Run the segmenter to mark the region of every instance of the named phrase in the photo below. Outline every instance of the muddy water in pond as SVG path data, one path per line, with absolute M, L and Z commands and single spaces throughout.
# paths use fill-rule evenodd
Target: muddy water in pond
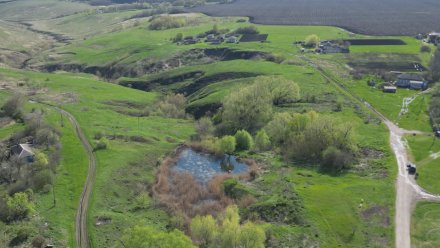
M 180 172 L 184 172 L 188 173 L 192 175 L 200 182 L 205 184 L 209 182 L 212 178 L 218 174 L 227 173 L 228 169 L 233 174 L 238 174 L 248 171 L 248 166 L 244 163 L 238 162 L 236 157 L 227 155 L 219 158 L 208 154 L 202 153 L 197 152 L 191 149 L 184 149 L 181 153 L 173 169 Z

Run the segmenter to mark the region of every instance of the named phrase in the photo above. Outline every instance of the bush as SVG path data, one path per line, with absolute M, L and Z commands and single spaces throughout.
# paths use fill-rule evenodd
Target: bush
M 13 96 L 6 101 L 1 108 L 3 115 L 8 116 L 12 118 L 17 119 L 21 118 L 22 113 L 21 112 L 23 104 L 23 98 L 21 95 L 17 94 Z
M 188 248 L 196 248 L 192 244 L 190 239 L 181 232 L 176 230 L 169 232 L 165 232 L 157 230 L 152 227 L 148 226 L 144 227 L 136 226 L 135 227 L 126 231 L 122 239 L 126 247 L 137 247 L 141 248 L 146 247 L 158 247 L 169 248 L 173 247 Z
M 6 204 L 7 204 L 8 214 L 8 220 L 12 221 L 19 220 L 20 220 L 27 217 L 29 213 L 35 212 L 34 211 L 34 204 L 29 201 L 29 197 L 26 193 L 20 192 L 21 193 L 16 193 L 11 197 L 8 198 Z
M 233 33 L 238 34 L 257 34 L 259 33 L 258 29 L 254 26 L 250 26 L 246 27 L 241 27 L 234 31 L 236 32 Z
M 167 117 L 168 118 L 185 118 L 186 114 L 185 110 L 186 102 L 186 98 L 181 94 L 174 94 L 172 95 L 168 95 L 163 98 L 160 102 L 158 102 L 154 108 L 157 109 L 156 112 L 159 116 Z
M 425 53 L 430 53 L 431 51 L 431 47 L 427 46 L 428 45 L 423 45 L 422 47 L 421 45 L 420 52 Z
M 306 37 L 305 41 L 304 46 L 309 48 L 313 48 L 317 47 L 317 46 L 319 43 L 319 37 L 317 35 L 313 34 L 314 35 L 310 35 Z
M 32 185 L 34 190 L 39 191 L 43 190 L 44 189 L 46 185 L 51 185 L 53 182 L 53 178 L 52 173 L 51 171 L 46 169 L 36 173 L 32 178 Z
M 97 143 L 94 150 L 96 151 L 99 150 L 104 150 L 108 148 L 109 148 L 110 144 L 109 146 L 109 140 L 106 138 L 104 137 L 100 139 Z
M 174 17 L 166 15 L 164 16 L 159 16 L 152 19 L 149 26 L 149 29 L 154 30 L 164 30 L 169 29 L 178 28 L 182 27 L 186 25 L 186 21 L 182 18 L 178 17 Z
M 236 141 L 234 137 L 235 136 L 224 136 L 219 142 L 219 148 L 223 153 L 228 154 L 232 154 L 236 149 Z
M 94 135 L 94 139 L 96 140 L 100 140 L 103 136 L 104 138 L 104 133 L 101 131 L 96 132 Z
M 255 138 L 255 146 L 258 151 L 266 151 L 270 149 L 271 145 L 270 139 L 266 132 L 263 129 L 258 132 Z
M 235 137 L 236 143 L 236 149 L 240 151 L 249 150 L 253 147 L 253 139 L 251 135 L 245 130 L 241 130 L 237 131 L 234 137 Z
M 199 245 L 199 247 L 224 247 L 263 248 L 266 237 L 263 229 L 250 222 L 240 226 L 240 218 L 237 206 L 233 205 L 228 207 L 223 214 L 215 219 L 210 215 L 202 217 L 201 215 L 194 218 L 191 224 L 191 236 L 195 243 Z
M 333 171 L 340 171 L 340 170 L 348 167 L 352 162 L 353 158 L 349 153 L 342 151 L 337 148 L 333 146 L 330 146 L 324 151 L 322 156 L 323 158 L 322 164 L 324 168 Z
M 196 122 L 196 131 L 199 138 L 201 138 L 212 135 L 214 132 L 214 126 L 210 118 L 206 117 L 203 117 Z
M 37 236 L 33 238 L 31 243 L 32 245 L 32 247 L 37 248 L 43 248 L 47 243 L 46 239 L 44 237 L 40 236 Z

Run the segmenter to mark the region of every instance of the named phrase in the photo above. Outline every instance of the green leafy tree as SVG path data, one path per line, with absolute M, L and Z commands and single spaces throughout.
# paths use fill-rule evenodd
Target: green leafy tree
M 222 115 L 223 125 L 225 125 L 228 132 L 234 133 L 238 130 L 242 129 L 250 131 L 252 133 L 265 125 L 272 117 L 272 101 L 271 94 L 267 88 L 260 84 L 256 84 L 249 87 L 243 88 L 230 94 L 230 95 L 226 97 L 223 108 L 224 110 Z
M 191 224 L 191 231 L 192 239 L 198 244 L 202 243 L 204 247 L 212 247 L 229 248 L 233 247 L 248 248 L 263 248 L 266 239 L 264 230 L 253 223 L 249 222 L 243 225 L 240 225 L 240 218 L 237 206 L 233 205 L 226 208 L 224 212 L 220 215 L 216 222 L 210 215 L 203 217 L 198 216 L 194 218 Z M 202 230 L 205 224 L 207 230 Z M 208 238 L 199 238 L 201 237 L 210 237 Z M 199 241 L 203 239 L 203 243 Z
M 280 76 L 261 76 L 256 78 L 256 82 L 267 88 L 271 95 L 272 101 L 274 105 L 279 105 L 294 102 L 300 100 L 300 89 L 298 85 L 293 81 Z
M 264 129 L 258 131 L 255 138 L 255 147 L 260 151 L 266 151 L 270 149 L 271 145 L 270 139 Z
M 231 136 L 227 135 L 229 136 L 224 136 L 223 138 L 219 140 L 219 144 L 220 150 L 224 153 L 228 154 L 232 154 L 236 149 L 236 141 L 234 137 L 235 136 Z
M 183 34 L 181 33 L 177 33 L 175 37 L 174 38 L 174 42 L 179 42 L 183 40 Z
M 201 138 L 212 135 L 213 134 L 215 129 L 213 124 L 210 118 L 207 117 L 203 117 L 197 121 L 196 124 L 196 129 L 197 135 Z
M 240 130 L 238 131 L 237 131 L 234 137 L 235 137 L 236 143 L 236 149 L 239 150 L 248 150 L 252 148 L 253 146 L 253 139 L 251 135 L 245 130 Z
M 310 35 L 306 37 L 305 42 L 305 46 L 311 48 L 312 48 L 316 47 L 319 43 L 319 37 L 317 35 L 313 34 L 314 35 Z
M 39 152 L 36 152 L 34 160 L 35 160 L 34 164 L 34 168 L 38 168 L 36 169 L 41 170 L 46 169 L 49 163 L 48 159 L 46 154 L 43 153 L 38 151 Z
M 100 150 L 104 150 L 110 147 L 110 145 L 109 141 L 106 137 L 102 137 L 96 144 L 95 149 L 95 151 Z
M 20 118 L 21 116 L 21 112 L 23 104 L 23 98 L 20 94 L 16 94 L 8 99 L 3 105 L 1 108 L 0 116 L 1 116 L 1 112 L 3 112 L 3 114 L 12 118 Z
M 13 196 L 8 198 L 7 201 L 7 207 L 9 215 L 9 220 L 17 220 L 25 218 L 31 213 L 35 211 L 34 209 L 34 205 L 31 201 L 30 203 L 29 197 L 27 194 L 23 192 L 18 192 L 20 193 L 15 193 Z
M 202 248 L 204 248 L 210 246 L 208 245 L 213 243 L 215 238 L 216 238 L 217 232 L 217 228 L 215 219 L 210 215 L 206 215 L 208 216 L 197 216 L 193 219 L 192 219 L 190 227 L 191 231 L 191 234 L 192 238 L 197 245 Z
M 177 248 L 175 247 L 184 248 L 195 248 L 190 239 L 186 236 L 180 231 L 176 230 L 169 232 L 165 232 L 159 231 L 149 226 L 141 227 L 136 225 L 134 228 L 127 230 L 125 234 L 122 239 L 125 247 L 140 248 L 149 248 L 153 247 L 158 248 Z
M 265 233 L 263 229 L 250 222 L 248 222 L 242 226 L 238 236 L 239 244 L 240 242 L 240 247 L 245 248 L 264 248 L 264 243 L 266 239 Z

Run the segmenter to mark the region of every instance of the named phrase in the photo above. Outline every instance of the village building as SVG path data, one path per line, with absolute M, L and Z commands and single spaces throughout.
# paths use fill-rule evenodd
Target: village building
M 327 54 L 328 53 L 349 53 L 349 51 L 348 46 L 339 44 L 335 42 L 329 41 L 324 41 L 320 43 L 319 48 L 316 49 L 316 52 L 319 53 Z
M 227 38 L 226 42 L 229 43 L 237 43 L 238 42 L 238 38 L 235 36 L 231 36 Z
M 388 93 L 396 93 L 397 89 L 397 87 L 393 86 L 384 86 L 383 88 L 383 92 Z
M 396 86 L 403 88 L 408 88 L 416 90 L 422 90 L 427 88 L 428 84 L 424 79 L 422 76 L 413 74 L 403 74 L 399 75 L 397 80 L 396 82 Z
M 440 44 L 440 33 L 434 32 L 428 34 L 427 41 L 430 43 L 432 43 L 436 45 Z
M 20 144 L 13 146 L 11 149 L 11 155 L 15 155 L 19 158 L 25 161 L 30 163 L 34 161 L 34 158 L 35 154 L 30 144 Z

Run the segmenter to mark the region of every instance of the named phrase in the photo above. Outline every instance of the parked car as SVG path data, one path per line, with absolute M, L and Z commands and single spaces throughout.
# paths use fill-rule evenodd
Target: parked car
M 410 175 L 412 175 L 416 174 L 416 165 L 412 164 L 408 164 L 407 166 L 407 170 Z

